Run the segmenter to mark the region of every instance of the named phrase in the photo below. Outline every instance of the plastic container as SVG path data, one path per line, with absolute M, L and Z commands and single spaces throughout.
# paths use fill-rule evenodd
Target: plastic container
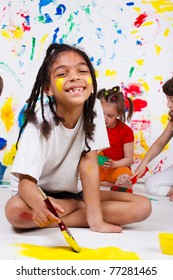
M 163 232 L 164 233 L 160 233 L 158 234 L 160 247 L 162 253 L 165 254 L 169 255 L 173 255 L 173 233 L 169 233 Z
M 102 166 L 103 166 L 105 162 L 109 160 L 109 158 L 101 155 L 98 155 L 98 164 Z

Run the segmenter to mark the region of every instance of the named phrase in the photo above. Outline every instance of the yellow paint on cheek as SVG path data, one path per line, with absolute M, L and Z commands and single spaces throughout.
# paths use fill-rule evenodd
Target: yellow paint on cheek
M 92 80 L 91 77 L 88 77 L 88 84 L 91 85 L 92 84 Z
M 64 78 L 57 78 L 56 81 L 56 86 L 58 91 L 61 92 L 62 92 L 64 80 Z
M 20 254 L 24 256 L 33 258 L 41 260 L 140 260 L 140 259 L 136 253 L 124 251 L 118 248 L 114 247 L 107 247 L 94 249 L 88 248 L 81 248 L 80 254 L 75 252 L 69 247 L 59 246 L 61 247 L 52 247 L 40 246 L 29 244 L 16 244 L 16 245 L 20 250 Z

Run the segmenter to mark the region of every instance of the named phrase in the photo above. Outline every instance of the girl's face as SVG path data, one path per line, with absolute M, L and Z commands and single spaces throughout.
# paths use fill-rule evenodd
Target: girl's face
M 172 110 L 173 112 L 173 96 L 170 96 L 166 95 L 167 101 L 167 106 L 171 112 Z
M 116 126 L 117 120 L 118 115 L 119 115 L 117 111 L 117 107 L 116 104 L 112 103 L 108 103 L 103 97 L 100 101 L 101 101 L 101 103 L 104 115 L 106 127 L 109 128 L 114 128 Z
M 83 108 L 84 103 L 89 97 L 93 89 L 91 76 L 90 71 L 83 57 L 79 54 L 73 51 L 65 51 L 60 53 L 52 66 L 51 73 L 51 80 L 50 85 L 47 90 L 47 94 L 54 97 L 58 105 L 58 108 L 68 108 L 73 109 L 73 107 L 79 106 Z

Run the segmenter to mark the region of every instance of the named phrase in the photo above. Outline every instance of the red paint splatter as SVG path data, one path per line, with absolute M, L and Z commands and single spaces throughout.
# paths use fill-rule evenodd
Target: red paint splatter
M 29 213 L 25 212 L 23 212 L 20 214 L 20 218 L 21 218 L 27 221 L 32 221 L 33 219 L 33 215 Z
M 123 93 L 126 98 L 130 96 L 128 95 L 132 96 L 141 95 L 142 93 L 142 89 L 140 84 L 130 84 L 128 87 L 122 86 L 123 88 Z
M 151 121 L 149 120 L 132 120 L 131 122 L 131 126 L 133 129 L 134 130 L 147 130 L 150 126 L 151 125 Z
M 134 101 L 133 99 L 134 111 L 134 112 L 138 112 L 142 111 L 143 108 L 147 107 L 147 102 L 145 100 L 139 99 L 135 99 Z
M 141 25 L 145 20 L 147 16 L 147 15 L 148 14 L 144 13 L 142 14 L 137 17 L 135 23 L 134 21 L 134 25 L 137 27 L 140 27 Z

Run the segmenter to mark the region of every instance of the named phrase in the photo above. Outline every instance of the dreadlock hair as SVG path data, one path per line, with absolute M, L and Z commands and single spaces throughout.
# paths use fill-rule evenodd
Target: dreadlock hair
M 74 52 L 78 54 L 83 57 L 89 69 L 92 78 L 93 88 L 93 92 L 90 96 L 85 102 L 84 107 L 84 121 L 85 143 L 88 150 L 83 152 L 82 156 L 91 150 L 88 144 L 87 139 L 93 139 L 93 135 L 95 127 L 94 120 L 96 114 L 94 110 L 94 106 L 96 97 L 97 89 L 97 83 L 94 69 L 92 64 L 87 54 L 82 50 L 70 45 L 64 44 L 52 43 L 48 48 L 43 62 L 38 72 L 34 85 L 32 89 L 31 94 L 27 101 L 27 107 L 24 113 L 25 119 L 24 123 L 20 129 L 19 134 L 16 145 L 16 147 L 18 143 L 23 130 L 26 126 L 29 121 L 37 125 L 36 113 L 35 110 L 37 101 L 40 100 L 42 119 L 40 130 L 43 137 L 48 138 L 50 134 L 52 127 L 51 123 L 47 122 L 44 112 L 44 97 L 45 93 L 44 92 L 45 86 L 50 85 L 51 68 L 60 53 L 65 52 Z M 54 119 L 56 125 L 58 125 L 60 121 L 64 121 L 63 116 L 58 116 L 54 108 L 55 108 L 54 104 L 59 105 L 55 103 L 55 99 L 49 96 L 48 97 L 48 103 Z
M 103 97 L 108 103 L 112 103 L 116 104 L 117 110 L 119 117 L 120 120 L 125 123 L 127 118 L 128 123 L 131 119 L 133 114 L 134 109 L 133 108 L 133 103 L 131 99 L 130 98 L 126 98 L 128 101 L 129 103 L 128 114 L 126 118 L 126 107 L 125 100 L 123 94 L 120 90 L 120 86 L 116 86 L 112 88 L 107 90 L 105 88 L 98 91 L 97 96 L 97 98 L 101 100 Z
M 169 96 L 173 96 L 173 76 L 172 78 L 168 80 L 164 83 L 162 87 L 163 91 L 165 94 L 165 95 Z M 170 111 L 169 114 L 169 119 L 172 123 L 173 121 L 173 111 Z

